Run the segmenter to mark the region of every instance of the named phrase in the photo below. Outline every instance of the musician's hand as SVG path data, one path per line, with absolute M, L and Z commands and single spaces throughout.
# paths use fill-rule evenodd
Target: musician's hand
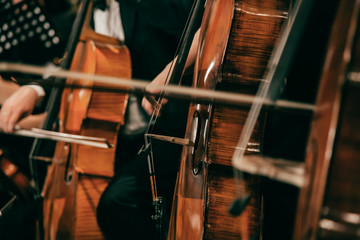
M 159 75 L 150 83 L 146 89 L 147 92 L 152 93 L 159 93 L 161 88 L 165 83 L 168 76 L 171 76 L 172 72 L 174 66 L 171 64 L 176 62 L 177 56 L 173 61 L 169 63 Z M 184 73 L 185 75 L 192 71 L 195 61 L 197 53 L 198 43 L 199 41 L 200 29 L 198 29 L 194 36 L 190 50 L 185 65 L 185 69 Z M 149 115 L 153 114 L 154 109 L 154 105 L 152 104 L 144 97 L 142 101 L 142 106 Z M 161 104 L 166 104 L 167 100 L 168 99 L 163 99 Z
M 160 93 L 161 89 L 162 85 L 163 87 L 166 81 L 167 77 L 167 76 L 169 72 L 170 64 L 147 86 L 146 91 L 149 93 L 155 94 Z M 146 112 L 150 115 L 152 115 L 154 111 L 154 103 L 150 103 L 150 102 L 145 96 L 142 100 L 142 106 Z M 166 99 L 162 99 L 162 104 L 166 104 L 168 100 Z M 148 98 L 153 96 L 150 95 L 146 96 L 148 97 Z M 159 114 L 159 111 L 158 113 L 155 114 Z
M 23 86 L 14 93 L 5 101 L 0 110 L 0 127 L 4 132 L 9 133 L 13 132 L 14 127 L 17 122 L 21 119 L 30 114 L 31 114 L 36 104 L 39 97 L 36 91 L 32 88 L 27 86 Z

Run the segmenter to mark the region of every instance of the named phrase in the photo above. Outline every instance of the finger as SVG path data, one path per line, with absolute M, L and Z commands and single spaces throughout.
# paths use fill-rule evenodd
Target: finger
M 5 127 L 5 132 L 9 133 L 13 132 L 15 124 L 17 123 L 20 118 L 20 112 L 14 111 L 16 112 L 12 111 L 7 117 L 7 121 L 4 123 L 6 124 Z
M 153 111 L 154 110 L 152 106 L 147 99 L 143 98 L 142 102 L 142 106 L 148 115 L 152 115 Z
M 0 129 L 4 131 L 5 122 L 6 120 L 5 118 L 7 113 L 2 108 L 0 111 Z
M 164 106 L 168 101 L 168 99 L 164 98 L 162 98 L 161 102 Z
M 13 130 L 13 126 L 16 124 L 9 120 L 5 123 L 4 130 L 6 133 L 11 133 Z
M 149 95 L 150 94 L 145 94 L 144 98 L 151 104 L 154 109 L 158 104 L 158 103 L 153 96 Z
M 0 117 L 1 126 L 4 132 L 8 133 L 7 127 L 9 122 L 9 118 L 11 114 L 11 112 L 10 111 L 6 111 L 4 108 L 1 112 Z

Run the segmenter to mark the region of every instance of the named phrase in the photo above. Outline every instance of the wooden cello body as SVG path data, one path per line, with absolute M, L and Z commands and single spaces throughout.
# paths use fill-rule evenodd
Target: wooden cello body
M 114 173 L 115 148 L 103 149 L 70 143 L 58 142 L 56 146 L 52 164 L 49 167 L 43 191 L 44 223 L 45 239 L 104 239 L 96 221 L 96 208 L 101 195 Z M 124 123 L 124 118 L 128 97 L 127 93 L 93 91 L 92 87 L 96 86 L 90 81 L 78 79 L 76 83 L 85 88 L 65 88 L 62 94 L 59 115 L 59 128 L 60 132 L 96 137 L 106 138 L 112 146 L 116 146 L 118 132 Z M 92 74 L 106 75 L 131 79 L 131 68 L 130 55 L 127 47 L 115 39 L 96 34 L 87 27 L 83 27 L 71 64 L 71 70 Z M 86 10 L 89 18 L 92 8 L 90 3 Z M 73 84 L 75 79 L 66 79 L 66 84 Z
M 308 175 L 307 184 L 300 192 L 295 225 L 294 239 L 359 239 L 360 210 L 359 205 L 360 197 L 358 189 L 359 180 L 359 115 L 358 105 L 359 97 L 359 78 L 355 76 L 359 69 L 359 38 L 360 34 L 359 19 L 359 1 L 339 1 L 339 5 L 329 41 L 326 59 L 323 69 L 316 103 L 317 109 L 312 122 L 305 162 Z
M 168 239 L 247 239 L 261 236 L 261 227 L 262 203 L 260 178 L 252 175 L 245 175 L 245 183 L 239 190 L 251 194 L 251 199 L 249 204 L 240 216 L 234 217 L 228 212 L 228 208 L 236 198 L 237 186 L 234 180 L 231 159 L 238 139 L 247 116 L 248 108 L 208 105 L 194 103 L 190 105 L 186 136 L 195 144 L 183 149 L 175 195 Z M 276 41 L 279 37 L 281 28 L 287 18 L 290 5 L 290 1 L 254 1 L 250 0 L 228 1 L 211 0 L 206 3 L 201 30 L 194 77 L 193 87 L 251 94 L 255 93 L 265 71 Z M 247 148 L 246 154 L 261 154 L 266 113 L 262 113 Z
M 27 200 L 31 198 L 31 187 L 30 182 L 27 176 L 23 173 L 22 173 L 21 169 L 14 164 L 7 153 L 4 149 L 0 148 L 0 179 L 3 185 L 8 187 L 11 192 L 16 195 L 20 198 Z

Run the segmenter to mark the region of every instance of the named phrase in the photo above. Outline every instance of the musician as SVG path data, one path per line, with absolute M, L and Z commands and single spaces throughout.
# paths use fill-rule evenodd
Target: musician
M 143 136 L 149 116 L 139 107 L 141 98 L 131 97 L 125 126 L 119 137 L 119 145 L 117 150 L 116 175 L 101 199 L 98 210 L 98 216 L 99 224 L 107 239 L 129 239 L 156 238 L 155 224 L 151 219 L 153 210 L 147 162 L 143 160 L 139 161 L 135 159 L 137 152 L 143 144 Z M 193 0 L 163 1 L 121 1 L 121 19 L 123 23 L 125 36 L 125 42 L 131 52 L 133 73 L 133 78 L 153 79 L 156 75 L 173 57 L 192 4 Z M 167 199 L 167 209 L 169 215 L 177 167 L 177 158 L 182 147 L 171 144 L 154 141 L 153 146 L 155 158 L 155 167 L 157 175 L 159 195 Z M 12 118 L 4 107 L 0 124 L 9 132 L 13 130 L 14 123 L 21 117 L 30 112 L 38 100 L 42 98 L 42 94 L 35 94 L 34 90 L 27 87 L 20 90 L 13 97 L 9 98 L 5 106 L 17 106 L 16 113 Z M 157 131 L 167 135 L 180 136 L 184 129 L 186 121 L 187 106 L 177 104 L 176 108 L 169 103 L 166 110 L 165 108 L 162 115 L 163 123 L 157 127 Z M 179 111 L 179 106 L 182 107 L 183 111 Z
M 71 6 L 67 0 L 57 1 L 44 0 L 44 5 L 38 4 L 42 9 L 42 13 L 46 15 L 44 22 L 51 23 L 50 27 L 56 30 L 53 35 L 62 39 L 46 47 L 39 36 L 32 32 L 33 37 L 29 37 L 24 40 L 19 39 L 22 37 L 14 35 L 13 39 L 19 44 L 12 44 L 7 51 L 4 50 L 0 51 L 0 59 L 5 61 L 41 65 L 52 64 L 54 59 L 62 56 L 74 17 L 74 15 L 71 10 Z M 13 82 L 12 93 L 11 97 L 9 92 L 5 93 L 7 97 L 1 101 L 2 107 L 0 111 L 0 129 L 7 133 L 12 132 L 15 125 L 19 120 L 29 115 L 35 110 L 35 113 L 42 110 L 46 101 L 45 97 L 48 96 L 44 93 L 49 91 L 48 87 L 43 87 L 39 86 L 39 77 L 34 75 L 19 73 L 2 73 L 1 82 L 8 81 Z M 13 8 L 20 5 L 24 2 L 25 6 L 30 6 L 31 1 L 13 0 L 6 0 L 3 4 L 7 6 L 3 12 L 2 24 L 10 25 L 7 21 L 13 17 L 22 17 L 15 15 Z M 27 28 L 20 24 L 25 24 L 33 19 L 21 21 L 16 22 L 20 28 Z M 20 11 L 20 14 L 26 14 L 33 10 L 29 7 L 29 12 Z M 25 30 L 19 34 L 30 36 Z M 46 29 L 41 29 L 39 34 L 43 34 Z M 9 41 L 13 38 L 5 38 L 5 41 Z M 36 25 L 33 27 L 40 27 Z M 15 87 L 17 85 L 22 87 Z
M 318 75 L 323 63 L 322 55 L 325 50 L 328 35 L 332 20 L 332 11 L 323 9 L 319 1 L 316 6 L 319 11 L 313 11 L 308 26 L 297 51 L 295 62 L 292 67 L 292 71 L 288 74 L 286 83 L 280 98 L 313 104 L 315 96 L 314 94 L 318 80 Z M 265 134 L 264 155 L 279 158 L 287 159 L 295 162 L 299 162 L 303 161 L 306 147 L 309 127 L 312 115 L 284 112 L 272 112 L 267 123 L 267 131 Z M 295 213 L 299 188 L 285 183 L 266 178 L 262 178 L 263 190 L 263 204 L 262 235 L 264 239 L 291 239 L 293 236 Z M 164 83 L 170 64 L 153 80 L 152 84 L 160 85 Z M 196 35 L 187 62 L 187 66 L 191 65 L 195 58 L 194 50 L 196 52 L 198 35 Z M 146 112 L 150 114 L 154 111 L 153 107 L 147 99 L 143 98 L 142 105 Z M 328 4 L 333 9 L 336 5 L 335 0 Z M 153 92 L 150 85 L 148 91 Z
M 129 239 L 156 238 L 155 223 L 150 219 L 153 212 L 148 166 L 146 161 L 135 159 L 136 154 L 144 143 L 144 134 L 149 117 L 140 106 L 141 98 L 131 96 L 126 118 L 126 123 L 119 137 L 119 145 L 117 149 L 116 175 L 102 197 L 98 209 L 98 222 L 104 234 L 107 239 Z M 131 53 L 133 73 L 133 78 L 153 79 L 156 75 L 173 57 L 192 4 L 193 0 L 163 1 L 131 1 L 121 1 L 121 19 L 123 24 L 125 36 L 125 42 Z M 159 194 L 167 199 L 167 210 L 169 215 L 177 167 L 177 158 L 182 147 L 171 144 L 154 141 L 153 146 L 155 158 L 155 165 Z M 0 123 L 7 132 L 11 132 L 15 123 L 25 114 L 30 113 L 34 106 L 43 96 L 29 87 L 24 87 L 7 100 L 4 106 Z M 186 121 L 187 106 L 177 104 L 176 108 L 169 103 L 162 115 L 163 123 L 157 127 L 158 133 L 181 137 Z M 9 115 L 6 106 L 18 106 L 11 110 L 16 112 Z
M 19 124 L 23 127 L 41 127 L 42 121 L 44 117 L 43 113 L 49 89 L 39 86 L 39 76 L 20 73 L 7 73 L 0 74 L 0 103 L 1 107 L 0 112 L 0 131 L 7 133 L 13 132 L 14 126 Z M 71 25 L 75 15 L 70 11 L 70 4 L 65 0 L 60 1 L 45 1 L 42 11 L 55 29 L 56 36 L 60 36 L 60 41 L 45 49 L 43 44 L 36 34 L 17 44 L 12 45 L 8 51 L 1 51 L 0 56 L 1 61 L 17 62 L 22 63 L 42 65 L 53 63 L 53 58 L 62 56 Z M 37 209 L 42 209 L 31 198 L 26 200 L 22 199 L 22 196 L 16 196 L 19 198 L 9 206 L 0 218 L 0 239 L 4 240 L 11 239 L 35 239 L 36 231 L 36 227 L 35 223 L 37 215 Z M 13 163 L 17 166 L 21 173 L 30 179 L 29 161 L 28 157 L 32 144 L 32 138 L 19 137 L 0 133 L 0 148 L 4 150 Z M 8 19 L 15 19 L 12 17 L 8 18 L 5 16 L 11 16 L 15 14 L 13 10 L 17 6 L 30 3 L 28 2 L 6 0 L 1 2 L 7 6 L 14 6 L 0 9 L 1 15 L 0 26 L 4 26 Z M 5 179 L 0 179 L 0 209 L 4 206 L 14 194 L 14 190 L 6 184 Z M 21 25 L 15 25 L 21 27 Z
M 115 176 L 103 194 L 98 206 L 98 223 L 106 239 L 158 239 L 155 222 L 151 217 L 154 213 L 154 207 L 152 201 L 149 172 L 147 160 L 142 158 L 137 158 L 137 154 L 144 143 L 144 134 L 150 117 L 141 107 L 142 96 L 138 97 L 130 94 L 125 126 L 121 131 L 118 143 L 115 166 Z M 129 48 L 132 62 L 133 78 L 152 80 L 166 65 L 173 57 L 193 2 L 192 0 L 158 0 L 154 1 L 148 0 L 137 1 L 133 0 L 119 1 L 121 17 L 125 39 L 125 45 Z M 159 196 L 165 197 L 166 202 L 167 218 L 169 215 L 181 147 L 170 143 L 159 142 L 154 140 L 152 146 L 155 162 L 155 171 Z M 162 113 L 160 123 L 155 126 L 157 134 L 183 137 L 186 121 L 186 114 L 189 107 L 185 104 L 176 104 L 170 103 Z M 107 5 L 103 4 L 101 8 L 105 9 Z M 168 220 L 164 220 L 164 228 Z
M 40 105 L 45 95 L 45 92 L 43 88 L 37 85 L 26 85 L 22 86 L 19 86 L 17 90 L 3 103 L 0 112 L 0 127 L 4 132 L 9 133 L 13 131 L 14 127 L 18 120 L 27 116 L 31 114 L 34 110 L 35 106 Z

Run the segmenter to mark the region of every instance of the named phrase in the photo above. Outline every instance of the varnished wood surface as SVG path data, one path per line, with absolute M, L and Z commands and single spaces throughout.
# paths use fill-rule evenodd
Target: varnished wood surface
M 320 215 L 319 224 L 319 235 L 318 239 L 356 239 L 360 238 L 359 230 L 360 220 L 360 190 L 359 192 L 360 176 L 359 174 L 360 170 L 360 130 L 359 126 L 360 116 L 360 112 L 359 108 L 355 107 L 360 100 L 360 87 L 359 83 L 354 83 L 349 82 L 344 86 L 341 116 L 339 120 L 339 126 L 334 149 L 334 154 L 331 160 L 324 198 Z
M 245 178 L 246 186 L 242 191 L 251 195 L 251 201 L 244 213 L 237 217 L 231 216 L 228 212 L 228 208 L 237 197 L 235 193 L 237 186 L 230 168 L 227 174 L 221 171 L 218 165 L 224 165 L 231 166 L 231 158 L 245 122 L 249 108 L 232 108 L 213 106 L 209 130 L 208 155 L 207 161 L 210 165 L 208 173 L 207 194 L 207 207 L 205 225 L 205 239 L 246 239 L 261 235 L 262 218 L 261 220 L 262 210 L 261 182 L 259 177 L 249 175 Z M 217 89 L 251 94 L 255 93 L 265 71 L 276 42 L 280 35 L 281 27 L 287 17 L 289 9 L 289 2 L 275 1 L 236 1 L 234 17 L 226 54 L 222 67 L 221 80 L 217 85 Z M 263 137 L 266 118 L 266 114 L 262 113 L 257 122 L 249 143 L 246 153 L 261 154 L 263 146 Z
M 124 125 L 125 113 L 128 100 L 128 93 L 111 92 L 93 91 L 89 100 L 86 115 L 83 116 L 81 134 L 88 136 L 92 136 L 105 138 L 112 144 L 116 146 L 117 136 L 120 126 Z M 94 42 L 93 46 L 94 50 L 94 56 L 92 57 L 94 61 L 94 73 L 98 74 L 131 79 L 131 64 L 129 51 L 124 45 L 114 46 Z M 90 174 L 109 177 L 113 176 L 114 172 L 115 147 L 108 149 L 101 149 L 85 146 L 78 146 L 78 155 L 77 170 L 82 173 Z
M 20 168 L 16 166 L 5 152 L 4 150 L 0 148 L 0 180 L 3 186 L 7 188 L 23 200 L 27 200 L 31 199 L 31 189 L 30 182 L 27 176 L 23 173 L 22 172 Z
M 90 179 L 86 182 L 93 183 L 102 177 L 111 177 L 114 173 L 115 148 L 101 149 L 73 144 L 66 144 L 59 142 L 56 147 L 53 164 L 49 167 L 43 193 L 44 197 L 44 219 L 45 239 L 103 239 L 102 234 L 97 226 L 95 208 L 107 182 L 100 179 L 99 186 L 94 188 L 94 184 L 85 184 L 82 175 L 86 174 Z M 128 94 L 124 93 L 109 93 L 92 91 L 93 82 L 81 79 L 76 82 L 87 88 L 65 88 L 62 95 L 59 117 L 60 132 L 79 134 L 90 136 L 107 138 L 110 144 L 116 145 L 118 132 L 124 121 L 124 116 L 127 104 Z M 129 50 L 123 45 L 113 45 L 101 43 L 91 40 L 85 42 L 79 42 L 72 63 L 71 70 L 80 71 L 85 73 L 107 75 L 130 79 L 131 75 L 131 64 Z M 67 84 L 71 84 L 74 79 L 67 79 Z
M 228 211 L 229 206 L 237 197 L 235 193 L 237 188 L 231 164 L 231 159 L 247 115 L 248 108 L 233 108 L 192 104 L 189 111 L 187 134 L 190 139 L 194 138 L 191 125 L 198 115 L 201 128 L 196 148 L 189 147 L 184 149 L 181 162 L 179 178 L 179 185 L 175 198 L 176 204 L 173 208 L 177 217 L 174 226 L 176 234 L 170 233 L 170 239 L 247 239 L 251 237 L 261 237 L 261 219 L 262 207 L 260 178 L 248 175 L 245 179 L 245 185 L 242 190 L 250 194 L 252 198 L 247 208 L 240 216 L 234 217 Z M 207 6 L 214 6 L 211 10 L 205 9 L 202 27 L 206 28 L 206 34 L 202 35 L 204 39 L 200 41 L 201 50 L 197 61 L 195 74 L 198 74 L 193 85 L 202 88 L 214 88 L 225 91 L 232 91 L 250 94 L 255 93 L 264 73 L 277 39 L 279 38 L 281 26 L 286 20 L 290 3 L 286 1 L 255 1 L 249 0 L 235 1 L 230 14 L 225 4 L 221 6 L 220 1 L 207 1 Z M 252 145 L 247 150 L 257 154 L 261 154 L 263 133 L 266 116 L 264 112 L 251 139 Z M 219 12 L 226 18 L 232 14 L 231 31 L 224 35 L 228 26 L 228 21 L 221 22 L 226 26 L 216 25 L 209 25 Z M 226 46 L 223 45 L 227 37 Z M 194 157 L 191 151 L 195 151 Z M 206 14 L 215 15 L 210 17 Z
M 115 147 L 108 149 L 101 149 L 83 145 L 79 145 L 77 151 L 77 159 L 76 170 L 81 173 L 85 174 L 89 174 L 99 176 L 112 177 L 114 174 L 114 161 L 116 148 Z M 110 144 L 115 145 L 117 140 L 117 133 L 119 130 L 119 124 L 110 122 L 104 122 L 100 120 L 86 119 L 83 124 L 83 128 L 81 134 L 85 136 L 100 136 L 108 140 Z
M 262 209 L 261 192 L 260 177 L 256 177 L 245 174 L 245 179 L 246 185 L 244 191 L 250 192 L 252 197 L 246 211 L 239 216 L 235 217 L 229 213 L 229 208 L 237 197 L 236 193 L 239 187 L 234 180 L 235 177 L 232 172 L 232 168 L 220 168 L 217 166 L 210 166 L 207 182 L 208 187 L 207 189 L 206 218 L 206 226 L 204 235 L 204 239 L 248 239 L 254 236 L 259 236 L 261 223 L 261 207 Z
M 358 73 L 360 69 L 360 27 L 358 23 L 352 49 L 351 58 L 347 72 L 344 77 L 345 81 L 342 91 L 341 105 L 339 115 L 339 120 L 334 145 L 333 155 L 330 162 L 329 175 L 327 179 L 326 188 L 319 223 L 319 239 L 355 239 L 360 238 L 359 225 L 360 227 L 360 193 L 359 189 L 360 179 L 360 128 L 359 124 L 360 120 L 360 108 L 357 107 L 360 100 L 360 84 L 357 79 L 353 79 L 347 74 Z M 334 223 L 333 227 L 328 223 Z
M 232 166 L 231 160 L 233 155 L 234 149 L 235 148 L 247 116 L 248 111 L 245 109 L 222 107 L 213 108 L 211 126 L 211 134 L 209 135 L 208 146 L 208 162 L 212 164 L 218 164 Z M 247 149 L 247 153 L 259 154 L 261 150 L 263 135 L 265 120 L 265 113 L 263 113 L 256 125 Z
M 100 240 L 104 239 L 102 234 L 97 223 L 96 216 L 96 209 L 102 193 L 104 191 L 110 180 L 110 178 L 101 177 L 88 175 L 80 175 L 78 184 L 76 200 L 76 218 L 77 216 L 75 231 L 75 235 L 74 239 L 95 240 Z
M 131 79 L 131 64 L 129 51 L 125 45 L 108 45 L 95 42 L 96 49 L 95 56 L 96 61 L 95 70 L 96 74 L 108 76 L 119 77 L 126 79 Z M 124 119 L 128 98 L 128 93 L 111 92 L 93 91 L 87 114 L 88 118 L 107 121 L 108 122 L 116 122 L 123 126 L 124 123 Z
M 315 111 L 308 142 L 306 158 L 307 184 L 300 192 L 297 212 L 296 215 L 294 239 L 317 239 L 319 220 L 321 213 L 328 173 L 331 162 L 334 144 L 335 134 L 339 123 L 340 103 L 342 93 L 341 91 L 343 86 L 352 48 L 354 34 L 356 29 L 358 10 L 355 6 L 355 1 L 352 0 L 348 1 L 341 1 L 338 9 L 330 37 L 327 54 L 320 81 L 320 85 L 316 102 L 317 110 Z M 349 28 L 344 28 L 345 24 Z

